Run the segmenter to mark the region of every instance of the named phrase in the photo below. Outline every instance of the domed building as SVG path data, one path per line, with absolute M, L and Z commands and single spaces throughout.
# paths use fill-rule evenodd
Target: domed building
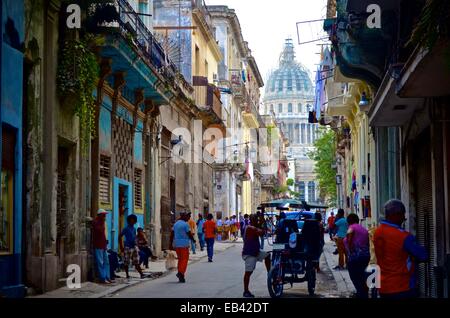
M 309 72 L 302 64 L 297 62 L 293 43 L 291 39 L 287 39 L 285 43 L 283 51 L 281 54 L 278 69 L 272 71 L 266 83 L 266 88 L 264 96 L 264 114 L 272 114 L 280 124 L 285 135 L 289 140 L 289 146 L 287 149 L 290 170 L 289 177 L 295 180 L 295 191 L 300 192 L 301 199 L 309 202 L 313 202 L 317 200 L 317 188 L 316 177 L 314 173 L 314 161 L 308 158 L 307 153 L 313 149 L 313 144 L 317 136 L 318 124 L 311 124 L 308 122 L 309 112 L 313 110 L 314 97 L 314 89 Z

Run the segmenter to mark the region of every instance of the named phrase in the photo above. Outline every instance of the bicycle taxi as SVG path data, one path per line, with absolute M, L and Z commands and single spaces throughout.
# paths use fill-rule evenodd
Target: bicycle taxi
M 302 228 L 305 221 L 314 217 L 314 213 L 311 209 L 325 209 L 328 207 L 309 204 L 304 201 L 289 199 L 283 200 L 275 200 L 261 204 L 260 209 L 263 214 L 268 217 L 268 227 L 272 228 L 276 228 L 276 231 L 269 231 L 267 238 L 268 244 L 272 247 L 271 264 L 271 268 L 268 274 L 267 282 L 269 293 L 272 298 L 278 298 L 282 296 L 285 284 L 290 284 L 292 288 L 294 283 L 301 283 L 306 282 L 308 287 L 308 292 L 311 297 L 315 294 L 317 257 L 310 254 L 305 247 L 305 240 L 302 234 Z M 281 211 L 287 216 L 281 223 L 273 224 L 272 220 L 274 216 L 279 218 Z

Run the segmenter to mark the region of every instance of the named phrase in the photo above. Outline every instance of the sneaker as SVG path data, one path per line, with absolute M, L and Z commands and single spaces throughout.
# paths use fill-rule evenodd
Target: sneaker
M 208 259 L 208 262 L 213 262 L 213 260 L 212 259 Z
M 142 279 L 147 278 L 147 275 L 143 274 L 139 277 Z
M 185 279 L 183 274 L 179 273 L 176 274 L 176 275 L 178 278 L 180 283 L 185 283 Z
M 243 295 L 244 298 L 255 298 L 255 296 L 248 291 L 246 292 L 244 292 Z

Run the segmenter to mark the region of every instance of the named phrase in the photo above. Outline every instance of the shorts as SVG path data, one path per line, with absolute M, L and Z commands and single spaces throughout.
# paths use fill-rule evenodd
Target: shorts
M 138 248 L 136 247 L 132 248 L 128 247 L 125 247 L 124 250 L 124 264 L 127 268 L 130 264 L 130 260 L 132 264 L 133 265 L 139 265 L 139 257 Z
M 258 262 L 262 262 L 268 255 L 268 253 L 264 251 L 261 250 L 258 255 L 259 256 L 243 255 L 242 258 L 245 262 L 245 272 L 252 272 L 255 270 L 257 261 Z

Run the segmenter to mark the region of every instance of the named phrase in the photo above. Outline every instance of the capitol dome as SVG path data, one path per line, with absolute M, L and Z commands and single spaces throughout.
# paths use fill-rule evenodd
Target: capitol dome
M 279 68 L 273 71 L 270 75 L 266 83 L 265 96 L 264 98 L 267 103 L 272 100 L 276 100 L 288 98 L 307 100 L 312 102 L 314 98 L 314 89 L 308 70 L 300 63 L 296 62 L 294 47 L 292 40 L 288 39 L 286 41 L 284 49 L 280 57 Z

